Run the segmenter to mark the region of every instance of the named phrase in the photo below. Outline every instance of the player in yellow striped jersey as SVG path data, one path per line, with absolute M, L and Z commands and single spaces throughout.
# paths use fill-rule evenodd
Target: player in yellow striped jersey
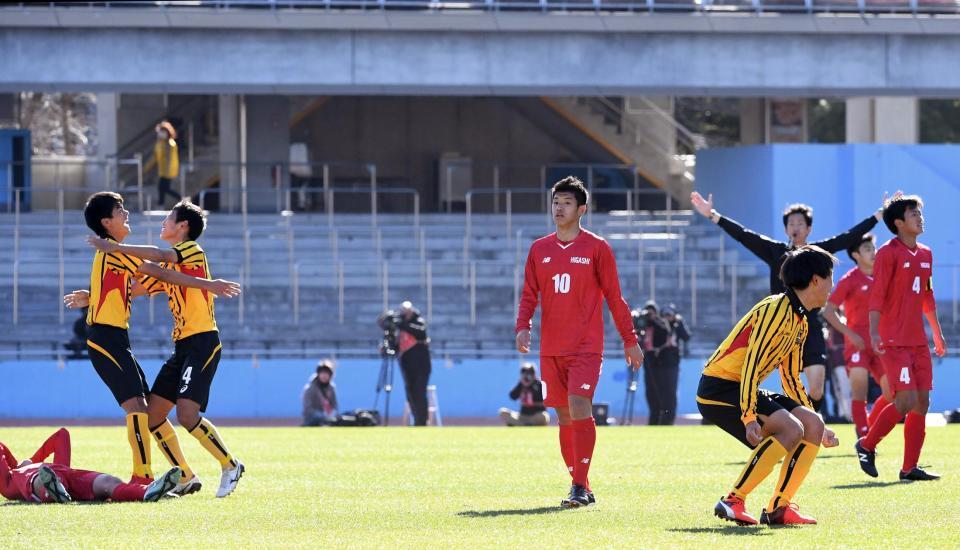
M 246 467 L 228 450 L 216 427 L 200 414 L 206 411 L 210 389 L 221 355 L 222 348 L 214 313 L 214 295 L 202 289 L 185 287 L 148 276 L 141 279 L 141 283 L 148 294 L 166 293 L 174 322 L 172 336 L 176 350 L 162 367 L 152 387 L 148 404 L 149 426 L 159 445 L 172 465 L 182 467 L 185 481 L 178 487 L 178 493 L 187 494 L 200 489 L 200 481 L 183 457 L 176 434 L 166 415 L 176 406 L 178 420 L 222 466 L 221 484 L 216 497 L 224 497 L 233 492 Z M 104 253 L 121 254 L 158 263 L 164 268 L 195 277 L 210 278 L 211 272 L 205 253 L 196 241 L 205 229 L 206 221 L 202 210 L 188 201 L 181 201 L 171 210 L 162 223 L 160 238 L 172 245 L 169 249 L 147 246 L 128 245 L 91 237 L 89 243 Z
M 750 492 L 766 478 L 780 460 L 784 459 L 776 489 L 768 507 L 762 511 L 760 522 L 772 525 L 817 523 L 815 519 L 801 514 L 792 500 L 810 470 L 821 445 L 832 447 L 838 444 L 835 434 L 826 427 L 814 409 L 800 378 L 803 361 L 803 347 L 808 331 L 807 316 L 809 312 L 824 306 L 833 286 L 833 269 L 837 259 L 817 246 L 807 245 L 788 252 L 779 274 L 787 291 L 763 299 L 742 318 L 708 361 L 701 378 L 697 393 L 698 408 L 705 419 L 717 425 L 753 450 L 751 457 L 729 494 L 715 506 L 715 515 L 742 525 L 756 524 L 757 520 L 746 512 L 745 501 Z M 783 395 L 759 388 L 759 384 L 779 368 Z
M 63 298 L 67 307 L 89 307 L 87 318 L 89 356 L 96 371 L 126 413 L 127 434 L 133 457 L 133 469 L 132 482 L 147 483 L 152 479 L 149 441 L 144 440 L 148 426 L 146 397 L 149 393 L 144 374 L 131 350 L 128 333 L 131 300 L 133 296 L 147 293 L 136 279 L 146 275 L 187 287 L 195 287 L 209 293 L 230 296 L 240 288 L 236 283 L 206 278 L 199 279 L 184 273 L 179 273 L 119 252 L 106 253 L 98 251 L 94 256 L 91 272 L 89 290 L 76 291 Z M 83 211 L 86 223 L 102 240 L 113 243 L 121 243 L 129 235 L 128 212 L 119 193 L 101 192 L 90 196 Z

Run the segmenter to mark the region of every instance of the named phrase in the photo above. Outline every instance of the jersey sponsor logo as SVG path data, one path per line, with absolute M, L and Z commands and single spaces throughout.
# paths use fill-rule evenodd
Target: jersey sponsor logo
M 582 257 L 577 257 L 575 256 L 570 258 L 570 263 L 576 264 L 589 265 L 590 263 L 590 258 Z
M 802 344 L 802 341 L 799 335 L 797 335 L 795 341 L 796 344 L 798 345 Z
M 544 257 L 542 261 L 543 264 L 550 263 L 551 259 L 551 257 Z

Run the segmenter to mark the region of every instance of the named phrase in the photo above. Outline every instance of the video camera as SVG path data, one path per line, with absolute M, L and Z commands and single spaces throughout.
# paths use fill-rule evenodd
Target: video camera
M 402 321 L 401 315 L 397 312 L 393 310 L 388 310 L 380 315 L 377 320 L 377 324 L 383 330 L 383 338 L 380 349 L 382 356 L 391 356 L 397 354 L 397 332 Z

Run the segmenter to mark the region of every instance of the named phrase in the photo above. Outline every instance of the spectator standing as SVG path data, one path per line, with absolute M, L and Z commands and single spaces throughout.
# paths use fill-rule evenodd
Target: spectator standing
M 158 180 L 158 196 L 156 208 L 163 209 L 164 202 L 167 195 L 174 197 L 175 201 L 179 201 L 183 198 L 171 189 L 173 180 L 179 176 L 179 152 L 176 140 L 177 134 L 172 124 L 168 121 L 163 121 L 155 127 L 157 138 L 154 147 L 154 158 L 157 166 Z
M 660 353 L 668 344 L 671 337 L 671 329 L 669 325 L 659 314 L 657 303 L 651 300 L 647 302 L 642 310 L 634 313 L 634 321 L 639 340 L 644 352 L 644 374 L 645 394 L 649 410 L 648 425 L 662 425 L 664 418 L 670 417 L 670 401 L 668 393 L 670 386 L 671 373 L 664 367 Z M 675 410 L 676 392 L 676 381 L 673 386 L 673 407 Z
M 427 388 L 432 368 L 426 327 L 427 323 L 410 301 L 404 301 L 400 307 L 400 317 L 398 325 L 398 343 L 399 361 L 405 385 L 407 400 L 416 426 L 426 426 L 428 418 L 428 411 Z

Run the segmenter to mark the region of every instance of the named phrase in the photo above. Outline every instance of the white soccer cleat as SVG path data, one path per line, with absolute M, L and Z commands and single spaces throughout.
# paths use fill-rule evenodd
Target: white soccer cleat
M 143 499 L 144 502 L 156 502 L 162 497 L 171 492 L 178 484 L 183 474 L 183 470 L 178 467 L 173 467 L 163 475 L 152 482 L 146 489 Z
M 221 476 L 221 483 L 218 491 L 216 495 L 217 498 L 222 498 L 231 494 L 235 489 L 245 470 L 244 464 L 235 459 L 236 467 L 224 469 Z
M 198 476 L 195 475 L 188 480 L 183 480 L 172 490 L 170 492 L 175 495 L 180 496 L 185 496 L 200 491 L 202 487 L 202 483 Z
M 52 469 L 44 465 L 39 468 L 36 477 L 42 487 L 45 489 L 48 496 L 53 502 L 62 503 L 72 502 L 72 498 L 60 480 L 53 471 Z

